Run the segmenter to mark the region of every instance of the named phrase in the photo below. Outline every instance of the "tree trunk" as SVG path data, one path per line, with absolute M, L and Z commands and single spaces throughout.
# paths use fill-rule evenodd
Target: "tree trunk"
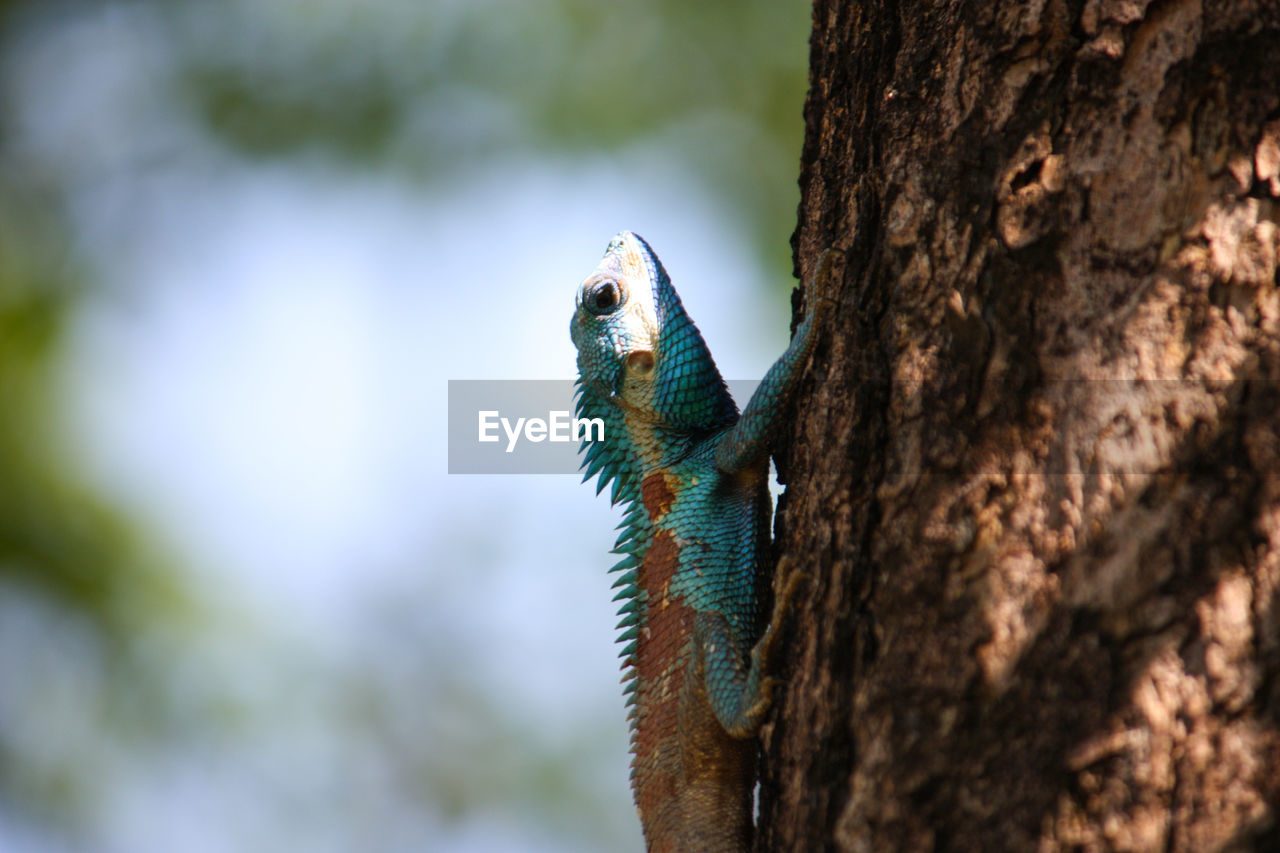
M 758 850 L 1163 850 L 1280 849 L 1280 293 L 1276 271 L 1280 209 L 1280 3 L 1243 0 L 1203 6 L 1200 0 L 1026 0 L 1022 3 L 817 0 L 796 259 L 806 276 L 825 247 L 846 251 L 845 275 L 824 296 L 838 302 L 800 397 L 791 452 L 778 461 L 792 483 L 779 512 L 780 552 L 809 577 L 788 627 L 787 682 L 766 732 Z

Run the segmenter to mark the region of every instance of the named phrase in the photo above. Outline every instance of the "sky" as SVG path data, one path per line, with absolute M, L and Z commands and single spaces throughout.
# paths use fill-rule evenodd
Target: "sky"
M 784 284 L 767 280 L 748 229 L 717 190 L 653 137 L 598 154 L 513 151 L 456 172 L 413 181 L 386 164 L 340 169 L 319 153 L 269 160 L 247 157 L 209 132 L 165 83 L 176 50 L 145 5 L 121 4 L 121 14 L 75 13 L 31 25 L 5 53 L 5 84 L 24 161 L 57 176 L 65 189 L 71 232 L 94 284 L 77 306 L 59 369 L 74 467 L 137 518 L 206 608 L 208 622 L 188 634 L 138 637 L 142 656 L 164 660 L 169 700 L 193 710 L 161 738 L 120 739 L 95 710 L 91 641 L 37 602 L 0 601 L 2 664 L 29 688 L 0 690 L 0 714 L 32 763 L 84 760 L 91 795 L 72 821 L 48 821 L 0 803 L 0 848 L 17 851 L 308 850 L 639 850 L 627 783 L 626 737 L 607 567 L 618 513 L 574 476 L 464 476 L 447 474 L 446 391 L 449 379 L 572 379 L 575 367 L 568 329 L 576 289 L 618 229 L 639 231 L 658 251 L 727 379 L 758 379 L 787 344 L 789 313 Z

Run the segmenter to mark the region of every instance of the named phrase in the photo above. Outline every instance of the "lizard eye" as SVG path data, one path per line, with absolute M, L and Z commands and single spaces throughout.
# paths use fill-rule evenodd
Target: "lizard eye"
M 588 312 L 597 316 L 603 316 L 614 312 L 619 308 L 623 300 L 623 294 L 618 282 L 612 279 L 604 278 L 587 284 L 583 291 L 582 303 Z

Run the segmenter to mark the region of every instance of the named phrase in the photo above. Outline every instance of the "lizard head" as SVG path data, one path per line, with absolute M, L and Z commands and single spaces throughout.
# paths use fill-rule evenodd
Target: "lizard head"
M 659 259 L 646 242 L 635 233 L 623 231 L 611 241 L 601 262 L 579 287 L 570 333 L 577 350 L 580 381 L 584 391 L 623 408 L 633 415 L 676 429 L 698 430 L 715 428 L 734 421 L 738 412 L 697 329 L 688 317 Z

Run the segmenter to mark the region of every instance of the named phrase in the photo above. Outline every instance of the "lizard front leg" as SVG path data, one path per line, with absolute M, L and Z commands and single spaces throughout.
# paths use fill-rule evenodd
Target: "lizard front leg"
M 805 288 L 806 314 L 788 348 L 769 370 L 736 423 L 722 437 L 716 449 L 716 464 L 720 470 L 731 473 L 741 471 L 763 458 L 782 418 L 782 414 L 815 342 L 817 325 L 830 311 L 829 299 L 819 294 L 825 293 L 834 277 L 837 263 L 843 254 L 834 249 L 826 249 L 819 258 L 815 275 Z

